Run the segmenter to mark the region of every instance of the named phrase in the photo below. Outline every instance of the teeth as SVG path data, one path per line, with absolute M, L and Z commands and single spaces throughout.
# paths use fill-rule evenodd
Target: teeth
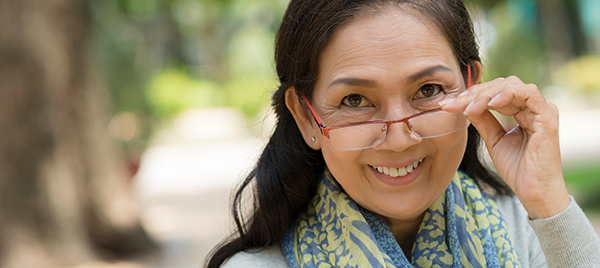
M 379 167 L 373 167 L 379 172 L 388 175 L 392 177 L 399 177 L 404 176 L 416 169 L 419 164 L 424 160 L 422 159 L 421 159 L 405 167 L 399 168 Z
M 400 168 L 396 169 L 399 171 L 399 176 L 403 176 L 407 175 L 410 171 L 407 170 L 405 166 L 404 168 Z M 391 177 L 391 174 L 390 175 Z
M 389 172 L 390 170 L 389 175 L 393 177 L 397 177 L 399 174 L 399 169 L 395 168 L 391 168 L 390 167 Z

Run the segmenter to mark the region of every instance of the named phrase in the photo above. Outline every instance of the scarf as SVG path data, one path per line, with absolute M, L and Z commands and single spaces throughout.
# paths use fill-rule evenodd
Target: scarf
M 282 242 L 282 246 L 286 259 L 292 268 L 306 267 L 520 267 L 507 226 L 495 202 L 482 193 L 471 178 L 462 172 L 458 171 L 444 194 L 427 209 L 416 238 L 409 261 L 396 241 L 391 231 L 384 221 L 356 204 L 341 188 L 333 178 L 328 169 L 320 180 L 317 193 L 306 210 L 288 230 Z

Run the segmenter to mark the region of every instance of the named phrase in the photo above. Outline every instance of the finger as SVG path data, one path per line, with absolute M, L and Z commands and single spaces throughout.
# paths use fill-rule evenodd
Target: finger
M 531 131 L 528 131 L 531 129 L 532 123 L 529 122 L 534 122 L 535 120 L 536 115 L 533 113 L 528 109 L 524 109 L 514 115 L 514 118 L 519 126 L 530 134 L 531 134 Z
M 507 87 L 507 89 L 492 100 L 488 105 L 490 109 L 493 109 L 505 115 L 514 117 L 519 125 L 528 132 L 533 131 L 538 131 L 544 129 L 551 131 L 557 131 L 558 127 L 558 108 L 553 104 L 546 102 L 544 98 L 535 85 L 524 85 L 522 86 L 515 86 Z
M 491 152 L 493 148 L 498 142 L 506 133 L 505 129 L 494 115 L 488 110 L 478 115 L 469 117 L 468 118 L 472 125 L 477 129 L 485 143 L 489 151 Z
M 553 133 L 557 134 L 559 125 L 558 114 L 558 110 L 554 104 L 549 104 L 547 108 L 548 111 L 542 114 L 538 114 L 534 113 L 531 109 L 524 109 L 514 115 L 516 122 L 524 129 L 529 133 L 537 132 L 546 133 Z
M 466 107 L 464 113 L 468 117 L 474 117 L 490 109 L 496 110 L 502 114 L 509 116 L 514 116 L 518 123 L 525 129 L 530 130 L 530 126 L 532 126 L 534 121 L 541 122 L 552 127 L 555 123 L 557 116 L 552 116 L 556 113 L 552 112 L 536 85 L 530 84 L 525 84 L 516 77 L 509 77 L 503 81 L 492 86 L 478 93 Z M 521 113 L 527 116 L 515 116 Z
M 547 103 L 549 107 L 549 108 L 556 118 L 560 117 L 559 116 L 559 110 L 557 106 L 556 104 L 555 106 L 555 104 L 551 102 L 547 102 Z
M 498 83 L 492 85 L 484 90 L 480 91 L 477 95 L 465 109 L 465 115 L 474 114 L 479 114 L 485 110 L 490 109 L 490 104 L 494 98 L 504 98 L 501 100 L 508 101 L 504 104 L 512 103 L 516 94 L 521 92 L 523 83 L 518 77 L 512 76 L 505 79 Z M 517 105 L 517 107 L 524 106 L 524 102 L 522 105 Z M 517 102 L 521 102 L 520 98 Z M 514 111 L 516 109 L 510 109 Z
M 465 110 L 472 101 L 490 88 L 500 85 L 506 81 L 506 78 L 497 78 L 497 79 L 476 85 L 469 88 L 460 94 L 455 98 L 451 98 L 440 102 L 440 107 L 444 110 L 451 112 L 464 112 Z
M 489 109 L 493 109 L 505 115 L 512 116 L 522 110 L 527 109 L 531 110 L 535 114 L 553 113 L 549 108 L 549 106 L 535 84 L 513 84 L 505 87 L 488 102 L 487 105 Z

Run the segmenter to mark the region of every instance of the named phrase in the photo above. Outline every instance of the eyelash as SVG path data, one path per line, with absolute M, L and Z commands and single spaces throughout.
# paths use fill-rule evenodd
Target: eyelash
M 346 103 L 350 97 L 357 96 L 357 97 L 361 97 L 361 103 L 365 101 L 369 102 L 368 101 L 368 100 L 364 95 L 356 93 L 353 93 L 346 95 L 342 100 L 340 104 L 342 106 L 344 106 L 354 108 L 358 108 L 361 106 L 357 107 L 347 104 Z
M 445 88 L 443 85 L 439 84 L 431 83 L 427 83 L 429 84 L 425 84 L 418 89 L 413 98 L 413 100 L 432 98 L 440 94 L 445 92 Z M 357 96 L 357 97 L 361 97 L 361 103 L 368 100 L 364 95 L 356 93 L 352 93 L 347 95 L 343 98 L 342 99 L 340 103 L 340 106 L 344 106 L 354 108 L 359 108 L 360 106 L 358 107 L 352 106 L 346 103 L 350 97 Z M 425 86 L 431 86 L 435 87 L 439 90 L 432 95 L 433 96 L 418 98 L 417 96 L 420 92 Z
M 419 88 L 415 94 L 415 96 L 416 97 L 412 98 L 416 100 L 421 98 L 417 98 L 417 96 L 421 91 L 424 87 L 429 86 L 433 86 L 439 88 L 439 91 L 432 95 L 433 96 L 425 97 L 422 98 L 429 98 L 434 97 L 441 93 L 443 93 L 445 92 L 445 88 L 443 85 L 432 83 L 427 83 L 429 84 L 425 84 Z

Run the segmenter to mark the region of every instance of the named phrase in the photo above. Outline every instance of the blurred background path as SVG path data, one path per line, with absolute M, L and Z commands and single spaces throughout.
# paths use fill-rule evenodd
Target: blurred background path
M 150 265 L 160 267 L 198 267 L 212 248 L 232 231 L 233 225 L 229 211 L 229 206 L 233 189 L 251 169 L 265 142 L 248 131 L 243 115 L 232 109 L 210 109 L 212 110 L 188 111 L 177 118 L 171 127 L 158 134 L 154 145 L 143 155 L 139 172 L 136 178 L 138 194 L 142 208 L 142 221 L 147 230 L 163 247 L 163 253 L 146 260 Z M 270 129 L 271 121 L 268 117 L 258 128 Z

